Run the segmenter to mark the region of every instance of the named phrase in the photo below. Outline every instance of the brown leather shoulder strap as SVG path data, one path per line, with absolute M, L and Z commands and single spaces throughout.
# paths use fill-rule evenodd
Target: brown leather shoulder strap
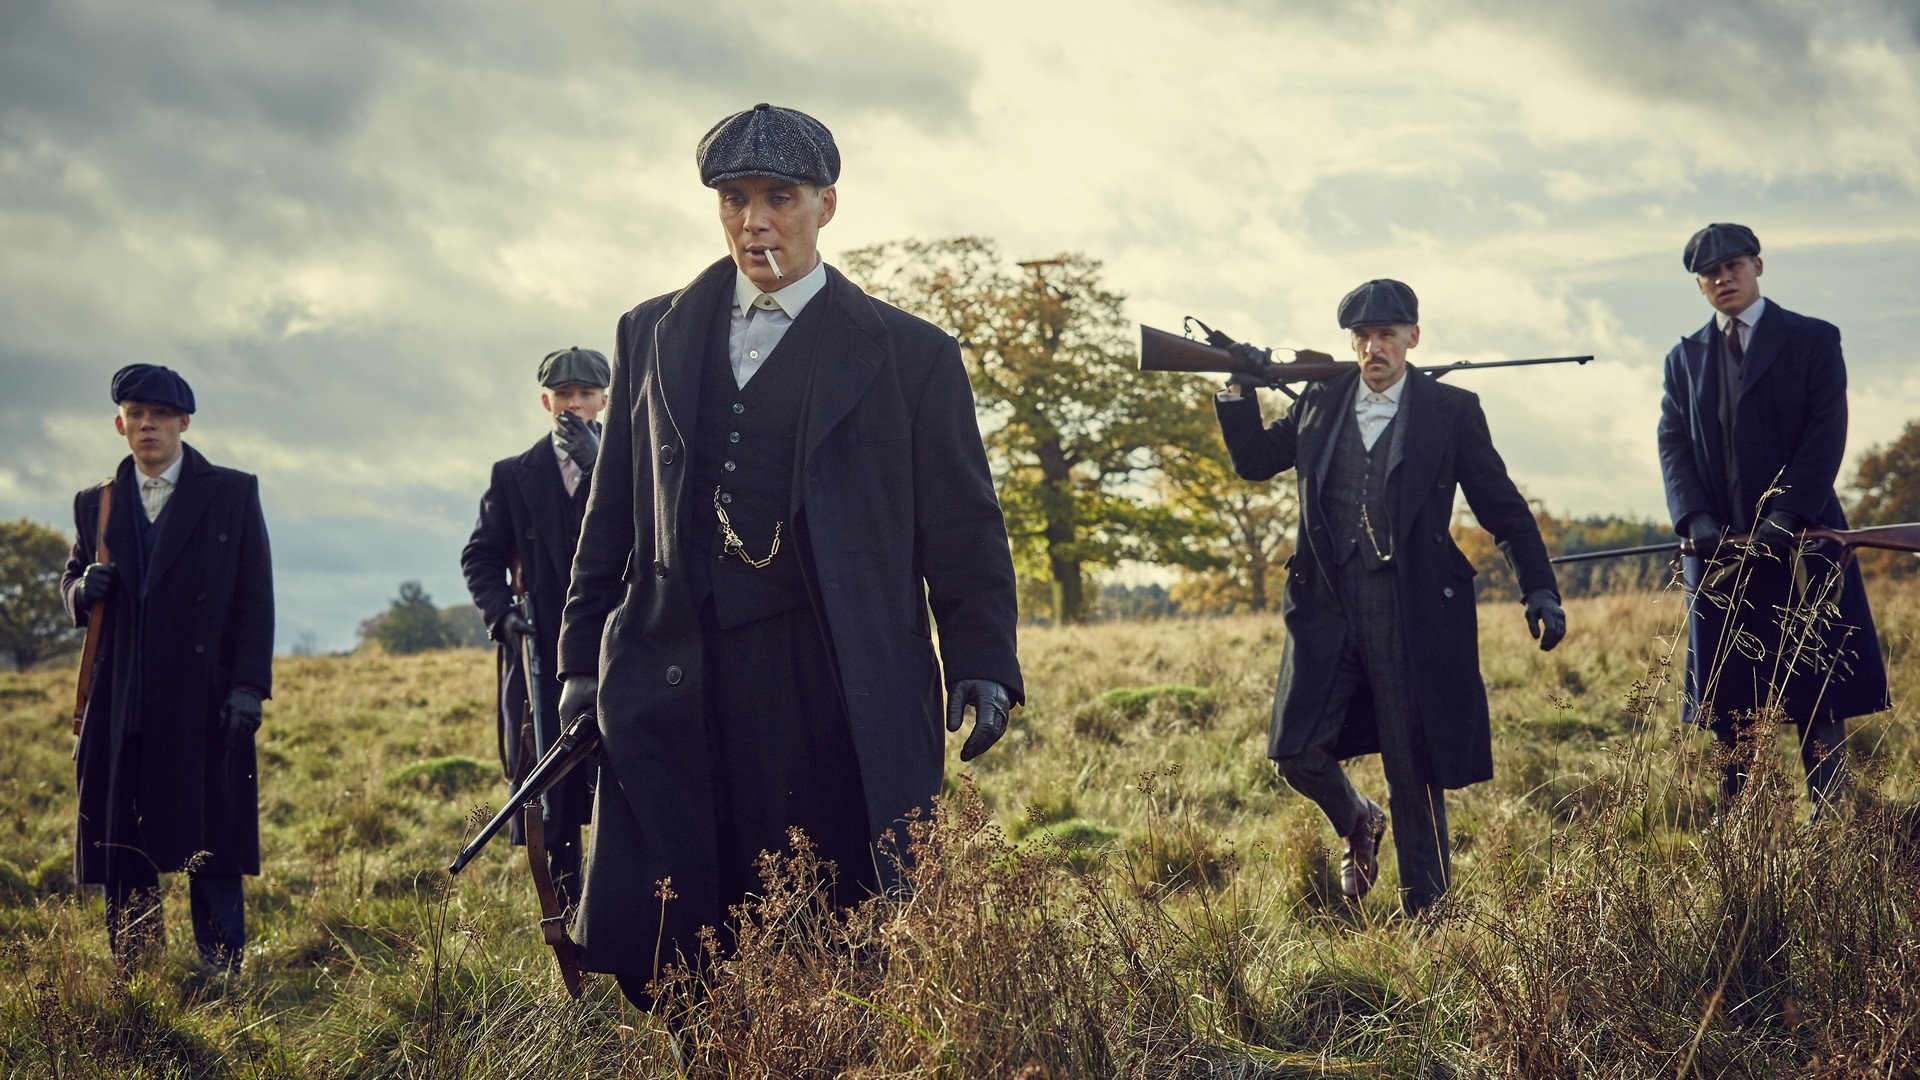
M 542 915 L 540 926 L 545 942 L 553 951 L 568 993 L 575 999 L 581 998 L 582 986 L 577 945 L 569 938 L 567 914 L 560 905 L 548 867 L 544 841 L 544 824 L 538 800 L 525 807 L 523 821 L 526 840 L 525 846 Z
M 93 604 L 90 611 L 77 680 L 75 709 L 73 715 L 73 734 L 77 737 L 81 735 L 93 677 L 99 639 L 105 618 L 105 600 Z M 95 562 L 106 563 L 109 559 L 106 537 L 115 480 L 109 477 L 102 485 L 97 517 L 95 553 Z

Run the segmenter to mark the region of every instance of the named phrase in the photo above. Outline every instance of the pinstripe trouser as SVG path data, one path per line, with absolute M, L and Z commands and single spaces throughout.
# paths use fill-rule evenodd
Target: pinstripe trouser
M 1357 792 L 1332 751 L 1352 698 L 1364 685 L 1371 693 L 1388 791 L 1388 806 L 1404 910 L 1413 914 L 1437 900 L 1447 889 L 1450 853 L 1443 787 L 1429 783 L 1428 755 L 1411 685 L 1399 611 L 1396 575 L 1390 566 L 1371 570 L 1357 554 L 1334 570 L 1334 595 L 1318 597 L 1325 602 L 1337 602 L 1346 622 L 1344 644 L 1319 721 L 1300 753 L 1275 763 L 1288 784 L 1318 805 L 1340 836 L 1352 834 L 1375 804 Z

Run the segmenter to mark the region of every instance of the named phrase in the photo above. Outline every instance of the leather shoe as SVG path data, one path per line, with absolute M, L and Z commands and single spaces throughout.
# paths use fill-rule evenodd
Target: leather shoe
M 1354 831 L 1346 837 L 1347 845 L 1341 861 L 1341 882 L 1343 895 L 1350 900 L 1357 900 L 1365 896 L 1373 886 L 1378 876 L 1377 850 L 1386 827 L 1386 815 L 1376 804 L 1368 800 L 1367 807 Z

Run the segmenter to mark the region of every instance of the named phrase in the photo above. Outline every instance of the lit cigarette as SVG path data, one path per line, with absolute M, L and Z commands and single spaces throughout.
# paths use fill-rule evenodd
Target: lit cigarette
M 777 280 L 784 280 L 784 275 L 780 268 L 772 249 L 767 249 L 764 253 L 770 267 L 773 271 Z

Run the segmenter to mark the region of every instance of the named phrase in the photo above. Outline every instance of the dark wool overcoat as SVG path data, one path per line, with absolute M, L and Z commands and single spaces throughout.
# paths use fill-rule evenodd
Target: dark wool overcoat
M 568 495 L 550 436 L 544 436 L 523 454 L 495 462 L 474 530 L 461 555 L 462 570 L 471 595 L 498 646 L 496 710 L 502 766 L 511 785 L 517 786 L 536 761 L 532 731 L 525 730 L 527 687 L 519 641 L 502 634 L 501 623 L 513 601 L 510 570 L 518 560 L 523 585 L 532 601 L 543 721 L 551 739 L 559 735 L 557 644 L 581 513 L 591 485 L 585 478 L 573 496 Z M 550 845 L 568 839 L 567 830 L 579 828 L 590 817 L 594 768 L 587 764 L 577 768 L 544 799 Z M 510 821 L 512 843 L 524 843 L 521 815 Z
M 1015 587 L 1007 537 L 979 434 L 972 397 L 956 341 L 938 328 L 868 296 L 829 266 L 827 284 L 810 303 L 825 305 L 813 376 L 800 427 L 789 519 L 804 522 L 807 585 L 837 668 L 874 838 L 929 802 L 941 786 L 944 760 L 943 688 L 964 677 L 996 680 L 1023 699 L 1015 642 Z M 653 970 L 655 939 L 692 940 L 678 913 L 705 913 L 715 905 L 713 809 L 702 802 L 708 765 L 701 725 L 706 667 L 695 571 L 690 457 L 705 359 L 719 306 L 731 302 L 735 265 L 722 259 L 679 292 L 645 301 L 620 320 L 604 439 L 578 551 L 560 644 L 562 674 L 599 674 L 603 765 L 576 929 L 590 970 L 645 975 Z M 682 900 L 660 907 L 655 883 L 666 877 Z
M 1848 522 L 1833 487 L 1844 456 L 1847 428 L 1846 373 L 1838 328 L 1827 322 L 1797 314 L 1768 301 L 1751 334 L 1733 402 L 1731 440 L 1722 421 L 1724 382 L 1721 373 L 1724 337 L 1712 318 L 1667 354 L 1658 444 L 1669 511 L 1677 531 L 1699 511 L 1743 532 L 1774 509 L 1826 527 L 1845 529 Z M 1831 552 L 1816 551 L 1801 560 L 1809 591 L 1796 590 L 1794 571 L 1784 563 L 1749 558 L 1734 572 L 1716 573 L 1704 590 L 1708 567 L 1692 557 L 1682 567 L 1690 598 L 1688 663 L 1682 707 L 1683 721 L 1699 722 L 1703 702 L 1725 716 L 1767 705 L 1780 705 L 1787 718 L 1804 719 L 1821 710 L 1845 718 L 1886 709 L 1889 703 L 1885 666 L 1858 564 L 1838 565 Z M 1782 618 L 1790 610 L 1807 616 Z
M 1425 737 L 1432 781 L 1446 788 L 1463 787 L 1492 777 L 1490 718 L 1478 661 L 1474 568 L 1449 534 L 1456 489 L 1462 492 L 1480 525 L 1491 533 L 1514 568 L 1521 596 L 1536 589 L 1558 590 L 1532 510 L 1508 477 L 1475 394 L 1434 380 L 1409 364 L 1389 462 L 1388 497 L 1393 510 L 1390 543 L 1402 622 L 1402 637 Z M 1321 501 L 1328 462 L 1353 403 L 1358 370 L 1307 387 L 1284 416 L 1265 429 L 1252 396 L 1216 404 L 1224 439 L 1239 476 L 1260 481 L 1292 468 L 1298 483 L 1300 523 L 1281 606 L 1287 631 L 1270 726 L 1269 756 L 1276 760 L 1297 755 L 1320 724 L 1345 637 L 1343 615 L 1333 600 L 1334 542 Z M 1370 691 L 1363 687 L 1350 704 L 1334 749 L 1342 759 L 1380 751 Z
M 211 464 L 188 445 L 177 484 L 158 523 L 153 556 L 143 569 L 136 517 L 142 515 L 133 457 L 124 458 L 114 477 L 107 543 L 117 580 L 108 598 L 82 737 L 76 755 L 79 810 L 75 872 L 80 883 L 105 884 L 116 877 L 120 860 L 150 860 L 161 873 L 181 870 L 189 861 L 211 875 L 259 873 L 257 787 L 254 742 L 229 748 L 220 714 L 231 688 L 243 684 L 270 693 L 274 625 L 273 583 L 267 534 L 254 475 Z M 75 625 L 85 625 L 90 615 L 77 596 L 80 578 L 94 558 L 101 484 L 81 491 L 75 499 L 76 538 L 62 578 L 62 594 Z M 140 808 L 139 851 L 126 850 L 119 831 L 132 805 Z M 127 753 L 126 736 L 137 715 L 139 756 Z

